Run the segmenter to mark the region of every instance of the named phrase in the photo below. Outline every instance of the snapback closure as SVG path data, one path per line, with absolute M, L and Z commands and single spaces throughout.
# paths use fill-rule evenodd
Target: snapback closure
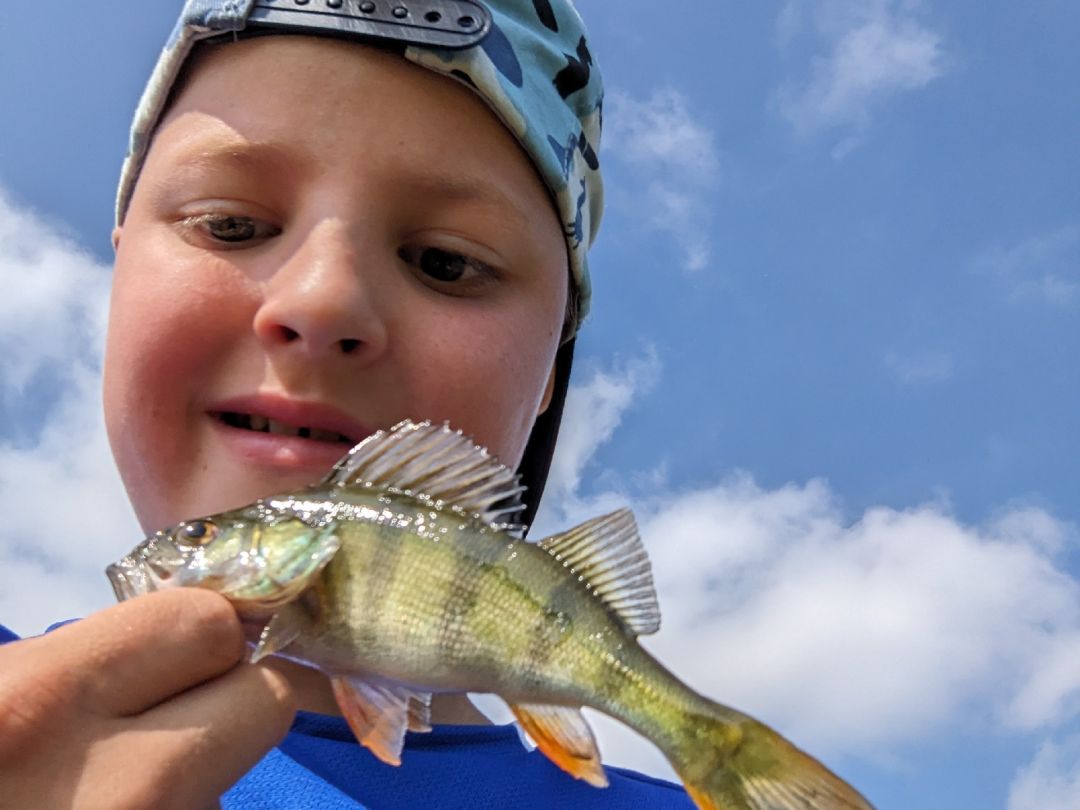
M 464 49 L 480 43 L 491 29 L 491 17 L 486 8 L 475 0 L 256 0 L 247 18 L 248 27 L 310 32 L 316 34 L 378 40 L 450 49 Z

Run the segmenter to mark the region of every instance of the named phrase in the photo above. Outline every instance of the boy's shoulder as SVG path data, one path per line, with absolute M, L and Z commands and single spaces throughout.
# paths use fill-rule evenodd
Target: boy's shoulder
M 689 810 L 694 806 L 680 786 L 620 768 L 608 767 L 609 787 L 601 790 L 567 776 L 537 751 L 526 751 L 512 726 L 481 727 L 438 726 L 428 734 L 408 734 L 400 768 L 383 765 L 357 744 L 341 719 L 301 713 L 288 737 L 222 798 L 225 810 L 259 810 L 279 807 L 390 810 L 420 807 L 438 807 L 442 810 L 479 810 L 526 807 L 542 810 L 571 807 L 583 810 L 610 810 L 614 808 L 647 808 Z

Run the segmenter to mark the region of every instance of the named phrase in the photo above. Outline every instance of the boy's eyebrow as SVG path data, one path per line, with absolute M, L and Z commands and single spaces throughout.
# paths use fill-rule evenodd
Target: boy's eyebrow
M 442 202 L 477 202 L 497 210 L 523 224 L 528 223 L 529 219 L 519 205 L 496 185 L 479 177 L 427 174 L 410 175 L 404 180 L 407 186 L 425 199 L 436 199 Z
M 223 170 L 244 172 L 260 177 L 272 177 L 286 180 L 303 168 L 294 164 L 295 156 L 290 156 L 286 150 L 270 143 L 216 138 L 210 139 L 196 135 L 182 140 L 171 149 L 174 163 L 168 175 L 160 177 L 153 185 L 163 192 L 175 189 L 179 180 L 204 176 L 207 172 L 214 175 Z
M 240 141 L 214 144 L 193 149 L 185 158 L 184 165 L 200 168 L 212 166 L 222 163 L 231 163 L 245 169 L 264 170 L 272 168 L 278 173 L 289 166 L 290 159 L 295 159 L 288 151 L 270 143 Z
M 306 172 L 311 164 L 303 154 L 271 142 L 242 140 L 208 143 L 196 141 L 183 147 L 186 152 L 180 171 L 198 171 L 231 163 L 236 168 L 279 177 L 296 171 Z M 420 199 L 438 201 L 442 203 L 478 203 L 496 211 L 522 226 L 528 225 L 532 219 L 513 197 L 485 178 L 474 175 L 407 171 L 401 178 L 401 183 Z

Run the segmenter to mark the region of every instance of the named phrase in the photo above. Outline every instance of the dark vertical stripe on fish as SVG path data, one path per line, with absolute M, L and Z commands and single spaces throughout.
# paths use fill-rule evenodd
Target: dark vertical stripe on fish
M 378 575 L 370 578 L 367 607 L 373 614 L 368 625 L 383 630 L 395 626 L 392 620 L 396 606 L 390 596 L 397 580 L 398 569 L 405 553 L 407 538 L 403 537 L 401 531 L 390 526 L 383 525 L 379 527 L 380 540 L 374 546 L 374 552 L 370 561 L 373 570 Z
M 470 627 L 473 615 L 479 600 L 479 592 L 484 572 L 490 566 L 482 565 L 467 556 L 454 555 L 454 584 L 450 589 L 444 609 L 440 617 L 439 638 L 444 650 L 453 656 L 457 652 L 471 649 L 474 645 L 461 643 L 461 639 L 466 629 Z
M 536 615 L 529 645 L 526 651 L 526 662 L 530 672 L 538 674 L 550 668 L 550 663 L 557 651 L 557 647 L 565 640 L 569 638 L 569 632 L 573 623 L 568 613 L 547 608 Z
M 530 672 L 537 673 L 547 670 L 558 645 L 570 638 L 570 632 L 573 622 L 572 617 L 579 611 L 582 600 L 585 595 L 581 584 L 573 577 L 560 578 L 544 597 L 542 604 L 537 604 L 538 612 L 533 624 L 530 643 L 525 653 L 525 662 Z

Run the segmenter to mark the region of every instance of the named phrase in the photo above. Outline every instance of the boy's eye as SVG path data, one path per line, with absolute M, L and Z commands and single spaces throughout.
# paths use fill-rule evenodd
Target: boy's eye
M 399 255 L 403 260 L 417 269 L 428 281 L 441 285 L 468 286 L 493 280 L 497 275 L 496 271 L 484 262 L 450 250 L 430 246 L 426 247 L 407 247 L 400 250 Z
M 234 244 L 266 239 L 281 234 L 281 228 L 264 221 L 252 217 L 217 214 L 205 214 L 184 218 L 183 225 L 195 229 L 216 242 Z
M 468 259 L 464 256 L 436 248 L 425 248 L 419 255 L 418 264 L 419 270 L 437 280 L 451 282 L 460 280 L 470 268 Z
M 245 241 L 255 237 L 257 231 L 255 224 L 250 218 L 229 216 L 210 219 L 206 223 L 207 231 L 215 238 L 229 242 Z

